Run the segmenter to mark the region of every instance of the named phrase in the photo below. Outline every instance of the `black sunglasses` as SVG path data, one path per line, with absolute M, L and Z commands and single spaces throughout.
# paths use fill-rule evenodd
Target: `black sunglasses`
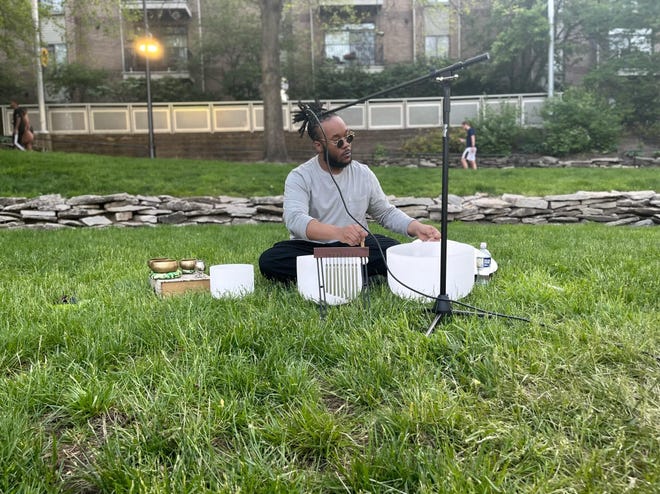
M 345 137 L 337 139 L 338 140 L 327 139 L 327 141 L 331 142 L 337 146 L 337 148 L 341 148 L 343 147 L 345 143 L 351 144 L 353 141 L 355 136 L 354 132 L 350 132 Z

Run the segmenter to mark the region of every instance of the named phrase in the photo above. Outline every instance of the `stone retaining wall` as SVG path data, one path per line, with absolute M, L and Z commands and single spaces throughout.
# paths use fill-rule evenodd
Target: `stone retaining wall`
M 228 225 L 282 222 L 282 196 L 243 198 L 219 196 L 186 197 L 130 195 L 126 193 L 107 195 L 87 195 L 65 198 L 58 194 L 30 198 L 14 197 L 0 197 L 0 228 L 53 228 L 82 227 L 180 225 L 215 224 Z M 610 225 L 654 226 L 660 224 L 660 195 L 653 191 L 613 192 L 579 192 L 572 194 L 531 197 L 509 194 L 493 197 L 482 194 L 462 197 L 449 195 L 447 215 L 450 221 L 485 222 L 500 224 L 560 224 L 586 222 L 597 222 Z M 391 197 L 391 202 L 415 218 L 441 221 L 440 198 Z
M 478 155 L 477 159 L 479 168 L 643 168 L 660 166 L 660 157 L 634 155 L 630 156 L 604 156 L 562 159 L 550 156 L 512 155 L 499 157 L 486 155 L 484 156 Z M 368 162 L 374 166 L 411 167 L 434 168 L 442 167 L 442 157 L 421 155 L 414 157 L 402 156 L 374 157 Z M 450 155 L 450 167 L 460 167 L 460 155 Z

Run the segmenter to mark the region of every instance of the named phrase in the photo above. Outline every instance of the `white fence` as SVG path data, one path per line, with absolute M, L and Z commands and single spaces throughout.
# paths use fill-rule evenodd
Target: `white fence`
M 263 131 L 263 102 L 251 102 L 154 103 L 152 107 L 154 132 L 163 134 L 192 133 L 250 132 Z M 143 134 L 148 132 L 147 103 L 131 104 L 95 104 L 54 104 L 46 106 L 46 120 L 49 132 L 53 134 Z M 351 128 L 372 130 L 387 129 L 429 128 L 442 125 L 442 97 L 434 98 L 384 99 L 373 100 L 353 106 L 338 112 Z M 450 125 L 459 125 L 464 120 L 477 118 L 485 108 L 498 109 L 504 104 L 513 105 L 518 109 L 521 124 L 527 126 L 539 125 L 541 121 L 540 110 L 548 95 L 542 93 L 488 96 L 460 96 L 451 98 Z M 282 108 L 285 131 L 297 131 L 290 116 L 297 108 L 296 102 L 287 102 Z M 1 105 L 4 135 L 11 135 L 12 108 Z M 23 105 L 28 110 L 33 129 L 41 133 L 39 108 L 33 105 Z M 339 107 L 351 101 L 324 101 L 325 108 Z

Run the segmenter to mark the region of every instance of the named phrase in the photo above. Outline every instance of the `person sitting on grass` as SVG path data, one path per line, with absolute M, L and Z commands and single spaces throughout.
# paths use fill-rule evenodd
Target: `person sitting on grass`
M 291 235 L 289 240 L 279 242 L 264 252 L 259 259 L 260 272 L 268 279 L 285 283 L 297 281 L 296 260 L 297 256 L 312 255 L 315 247 L 360 246 L 363 242 L 369 249 L 368 276 L 378 275 L 385 276 L 387 272 L 384 254 L 388 248 L 400 242 L 383 235 L 370 233 L 367 227 L 367 214 L 384 227 L 394 232 L 428 241 L 440 240 L 440 233 L 434 226 L 421 223 L 398 209 L 389 202 L 375 174 L 365 165 L 352 159 L 352 144 L 356 136 L 338 115 L 324 110 L 320 105 L 301 106 L 294 116 L 294 122 L 302 124 L 299 131 L 302 138 L 306 130 L 312 142 L 317 155 L 290 172 L 285 180 L 283 220 Z

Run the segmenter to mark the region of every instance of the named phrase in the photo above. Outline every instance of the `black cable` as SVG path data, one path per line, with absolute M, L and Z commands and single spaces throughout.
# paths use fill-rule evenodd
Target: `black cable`
M 386 268 L 388 274 L 397 282 L 405 288 L 417 294 L 430 299 L 437 300 L 436 296 L 430 295 L 413 288 L 402 282 L 391 272 L 386 257 L 377 237 L 365 226 L 360 223 L 351 213 L 347 206 L 340 187 L 334 177 L 330 166 L 328 145 L 324 146 L 325 157 L 325 161 L 328 166 L 328 171 L 333 183 L 337 190 L 342 204 L 348 216 L 357 224 L 369 235 L 373 237 L 375 241 Z M 474 314 L 479 315 L 505 318 L 520 321 L 531 322 L 531 319 L 488 311 L 458 301 L 448 300 L 451 302 L 476 311 Z M 317 114 L 308 105 L 300 107 L 308 114 L 313 116 L 323 136 L 324 140 L 327 145 L 328 140 L 319 118 Z

